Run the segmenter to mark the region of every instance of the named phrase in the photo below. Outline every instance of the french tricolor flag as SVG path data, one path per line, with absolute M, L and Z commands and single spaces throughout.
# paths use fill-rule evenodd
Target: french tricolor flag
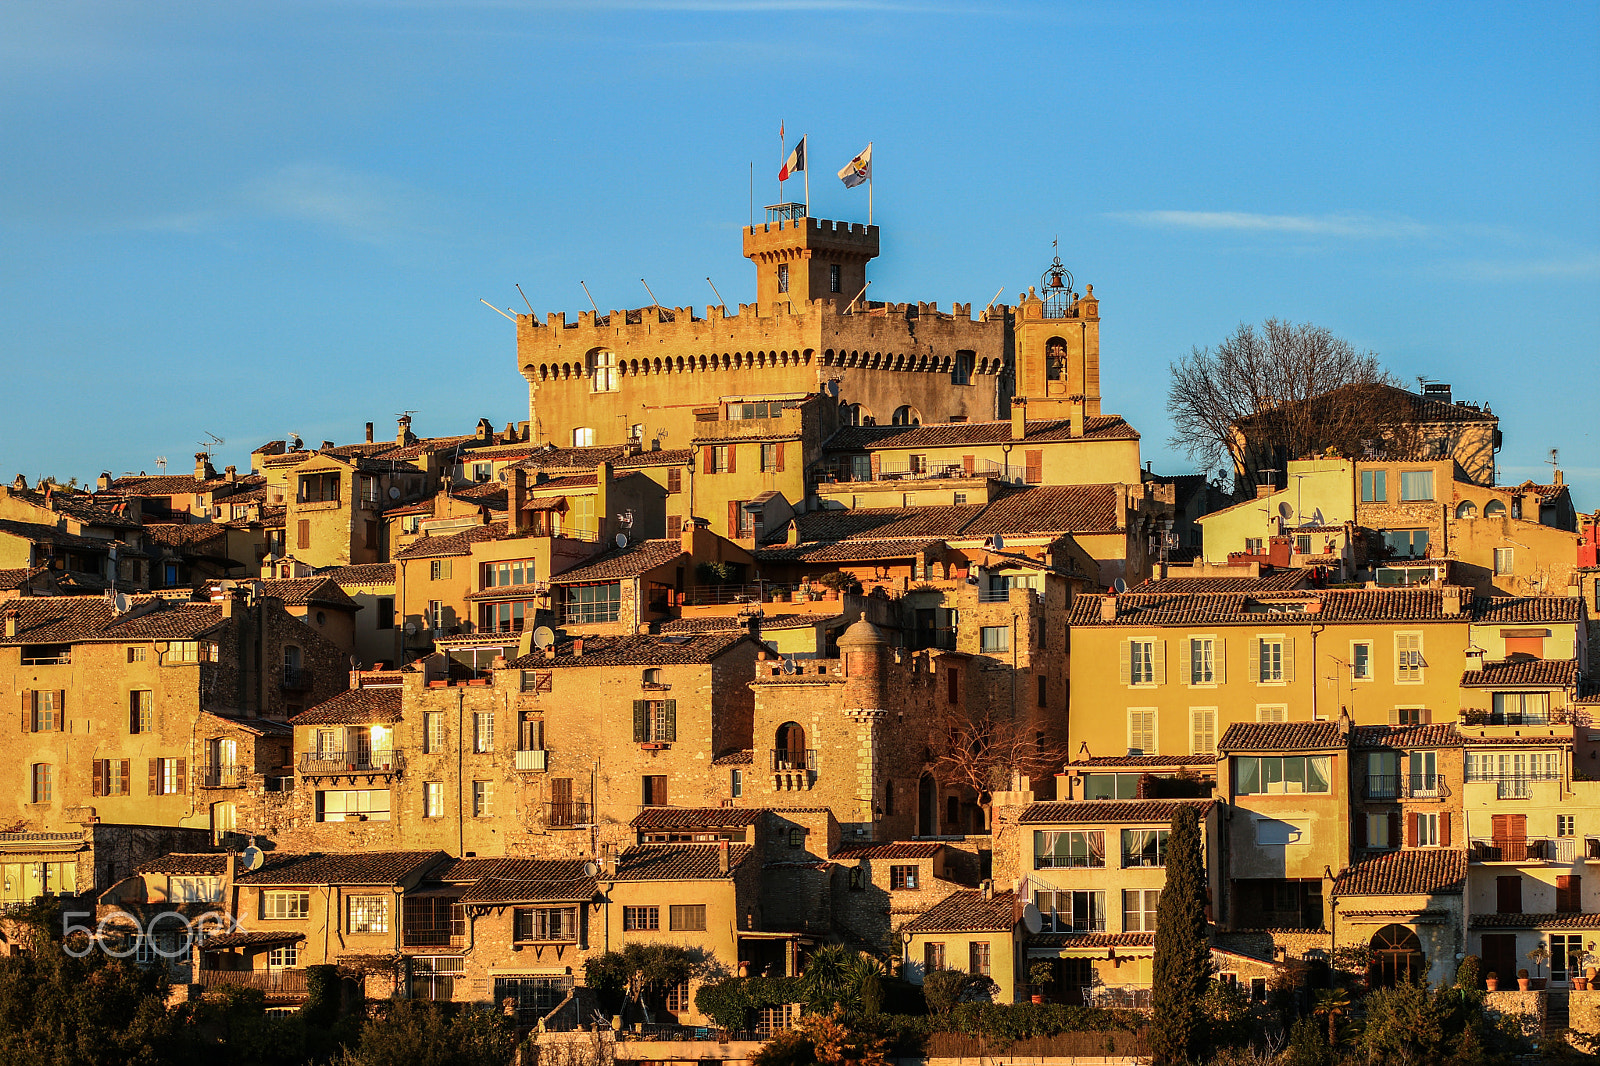
M 785 181 L 790 177 L 806 169 L 805 159 L 806 137 L 803 136 L 780 170 L 779 177 L 780 182 Z

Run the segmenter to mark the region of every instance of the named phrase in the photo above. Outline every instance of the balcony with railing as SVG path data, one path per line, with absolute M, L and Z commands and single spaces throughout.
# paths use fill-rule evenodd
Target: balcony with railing
M 1441 799 L 1450 794 L 1445 778 L 1439 774 L 1371 774 L 1366 777 L 1366 797 L 1373 800 L 1428 799 Z
M 547 828 L 570 828 L 587 827 L 593 823 L 592 806 L 588 801 L 570 801 L 566 802 L 552 802 L 547 805 L 545 824 Z
M 197 983 L 203 988 L 212 989 L 233 987 L 255 989 L 271 994 L 306 994 L 306 970 L 285 968 L 262 970 L 200 970 L 197 974 Z
M 1044 916 L 1043 931 L 1065 934 L 1077 934 L 1098 933 L 1106 931 L 1106 920 L 1104 915 L 1079 916 L 1075 917 L 1064 913 L 1058 913 Z
M 319 751 L 301 753 L 299 760 L 299 772 L 306 776 L 333 776 L 349 774 L 392 775 L 403 773 L 404 758 L 400 749 L 386 748 L 382 749 L 359 749 L 347 751 Z
M 894 465 L 881 464 L 877 470 L 863 469 L 847 459 L 816 467 L 811 476 L 814 483 L 820 485 L 862 483 L 893 481 L 914 481 L 960 479 L 999 479 L 1005 481 L 1020 480 L 1024 475 L 1024 466 L 1013 466 L 984 459 L 976 459 L 971 462 L 912 462 Z
M 241 788 L 245 786 L 249 767 L 241 765 L 203 764 L 196 768 L 198 787 L 224 789 Z
M 1576 858 L 1575 838 L 1567 837 L 1517 840 L 1473 838 L 1470 842 L 1470 861 L 1483 863 L 1512 862 L 1518 863 L 1547 862 L 1562 864 L 1572 864 Z
M 773 773 L 773 788 L 779 791 L 808 791 L 815 786 L 818 775 L 817 751 L 813 749 L 771 749 L 770 754 L 770 766 Z
M 281 685 L 285 691 L 303 691 L 312 688 L 314 680 L 313 672 L 308 669 L 297 667 L 285 666 L 282 674 Z

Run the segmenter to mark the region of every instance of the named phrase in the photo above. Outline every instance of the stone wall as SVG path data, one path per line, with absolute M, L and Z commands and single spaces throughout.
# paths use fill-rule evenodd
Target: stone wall
M 1572 1029 L 1591 1035 L 1600 1034 L 1600 990 L 1569 991 L 1569 1024 Z
M 1485 993 L 1485 1008 L 1492 1015 L 1517 1019 L 1523 1035 L 1536 1039 L 1542 1035 L 1547 1011 L 1546 993 L 1542 991 L 1521 991 L 1514 989 Z

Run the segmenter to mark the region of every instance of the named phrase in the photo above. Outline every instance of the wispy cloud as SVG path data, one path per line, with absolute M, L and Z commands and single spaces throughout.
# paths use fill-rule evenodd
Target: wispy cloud
M 1491 282 L 1546 279 L 1551 280 L 1587 280 L 1600 278 L 1600 254 L 1587 253 L 1572 256 L 1535 259 L 1498 261 L 1478 259 L 1445 263 L 1441 267 L 1443 274 L 1463 280 L 1477 282 Z
M 277 216 L 332 228 L 353 239 L 378 245 L 403 234 L 421 232 L 422 198 L 414 189 L 392 179 L 319 163 L 295 163 L 246 184 L 243 191 L 246 202 Z
M 1367 239 L 1414 239 L 1434 236 L 1434 227 L 1405 218 L 1384 218 L 1361 214 L 1316 215 L 1278 215 L 1231 211 L 1198 211 L 1158 210 L 1108 213 L 1109 217 L 1153 228 L 1189 230 L 1270 233 L 1303 236 L 1322 236 Z

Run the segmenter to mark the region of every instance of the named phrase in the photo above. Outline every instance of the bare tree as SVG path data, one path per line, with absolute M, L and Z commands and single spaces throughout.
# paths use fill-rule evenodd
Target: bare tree
M 1068 757 L 1068 748 L 1037 732 L 1031 723 L 989 703 L 972 710 L 949 706 L 935 721 L 932 771 L 936 779 L 947 788 L 965 788 L 977 793 L 979 805 L 987 812 L 993 792 L 1011 788 L 1018 779 L 1026 780 L 1059 772 Z
M 1207 470 L 1226 464 L 1242 477 L 1251 477 L 1260 466 L 1331 449 L 1346 455 L 1359 455 L 1411 419 L 1410 400 L 1372 352 L 1362 352 L 1324 328 L 1269 318 L 1260 329 L 1243 323 L 1215 349 L 1194 347 L 1189 356 L 1172 365 L 1167 407 L 1175 425 L 1171 442 Z

